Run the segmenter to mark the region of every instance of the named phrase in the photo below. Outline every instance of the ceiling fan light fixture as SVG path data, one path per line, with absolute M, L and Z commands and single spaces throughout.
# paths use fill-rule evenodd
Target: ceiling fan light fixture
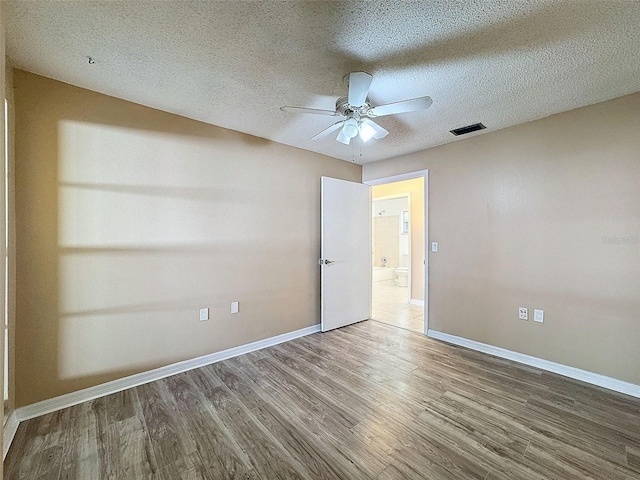
M 352 118 L 346 121 L 343 127 L 343 132 L 346 137 L 352 139 L 357 136 L 359 132 L 358 129 L 358 125 L 356 120 Z
M 369 140 L 374 136 L 376 132 L 374 128 L 369 125 L 365 123 L 361 123 L 359 130 L 359 134 L 363 142 L 365 142 L 365 143 Z

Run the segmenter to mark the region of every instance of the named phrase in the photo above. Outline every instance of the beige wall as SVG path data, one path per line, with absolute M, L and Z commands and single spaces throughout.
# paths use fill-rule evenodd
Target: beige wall
M 135 373 L 299 329 L 319 323 L 319 208 L 321 175 L 360 182 L 360 166 L 161 112 L 16 70 L 14 75 L 16 112 L 17 306 L 16 354 L 16 405 L 20 406 Z M 209 307 L 211 320 L 203 323 L 198 320 L 199 307 Z M 230 316 L 229 307 L 232 300 L 240 301 L 240 314 Z
M 384 162 L 364 165 L 364 181 L 429 168 L 429 241 L 439 241 L 439 252 L 429 254 L 429 328 L 640 384 L 640 190 L 640 94 L 635 94 L 507 129 L 478 136 Z M 545 323 L 518 321 L 518 306 L 533 308 L 545 309 Z
M 409 199 L 410 197 L 411 237 L 411 299 L 424 301 L 424 258 L 425 260 L 424 247 L 425 243 L 424 238 L 424 178 L 419 178 L 386 184 L 378 185 L 372 187 L 372 198 L 376 198 L 409 193 Z

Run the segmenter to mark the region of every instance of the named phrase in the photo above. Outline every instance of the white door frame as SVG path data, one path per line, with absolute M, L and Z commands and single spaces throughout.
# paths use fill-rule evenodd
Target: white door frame
M 424 179 L 424 257 L 424 296 L 424 334 L 427 335 L 429 322 L 428 315 L 428 267 L 429 251 L 428 247 L 429 243 L 428 232 L 428 169 L 417 171 L 387 177 L 372 179 L 362 182 L 371 186 L 391 183 L 423 177 Z

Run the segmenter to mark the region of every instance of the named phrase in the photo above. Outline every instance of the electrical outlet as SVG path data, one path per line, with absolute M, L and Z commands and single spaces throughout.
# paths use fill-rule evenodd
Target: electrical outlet
M 200 311 L 199 321 L 204 321 L 209 320 L 209 308 L 201 308 Z
M 237 314 L 239 311 L 239 302 L 237 301 L 232 301 L 231 304 L 230 310 L 231 314 Z
M 524 320 L 528 320 L 528 309 L 525 307 L 519 307 L 519 319 Z
M 544 319 L 544 310 L 534 309 L 534 321 L 536 322 L 543 323 Z

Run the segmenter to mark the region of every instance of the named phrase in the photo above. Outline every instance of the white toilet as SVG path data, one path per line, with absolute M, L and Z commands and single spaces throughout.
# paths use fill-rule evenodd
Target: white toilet
M 408 251 L 403 252 L 399 267 L 395 269 L 396 283 L 398 287 L 408 287 L 408 280 L 409 268 L 407 267 L 408 263 Z
M 407 287 L 408 285 L 408 279 L 409 269 L 406 267 L 399 267 L 395 269 L 396 278 L 396 282 L 398 287 Z

